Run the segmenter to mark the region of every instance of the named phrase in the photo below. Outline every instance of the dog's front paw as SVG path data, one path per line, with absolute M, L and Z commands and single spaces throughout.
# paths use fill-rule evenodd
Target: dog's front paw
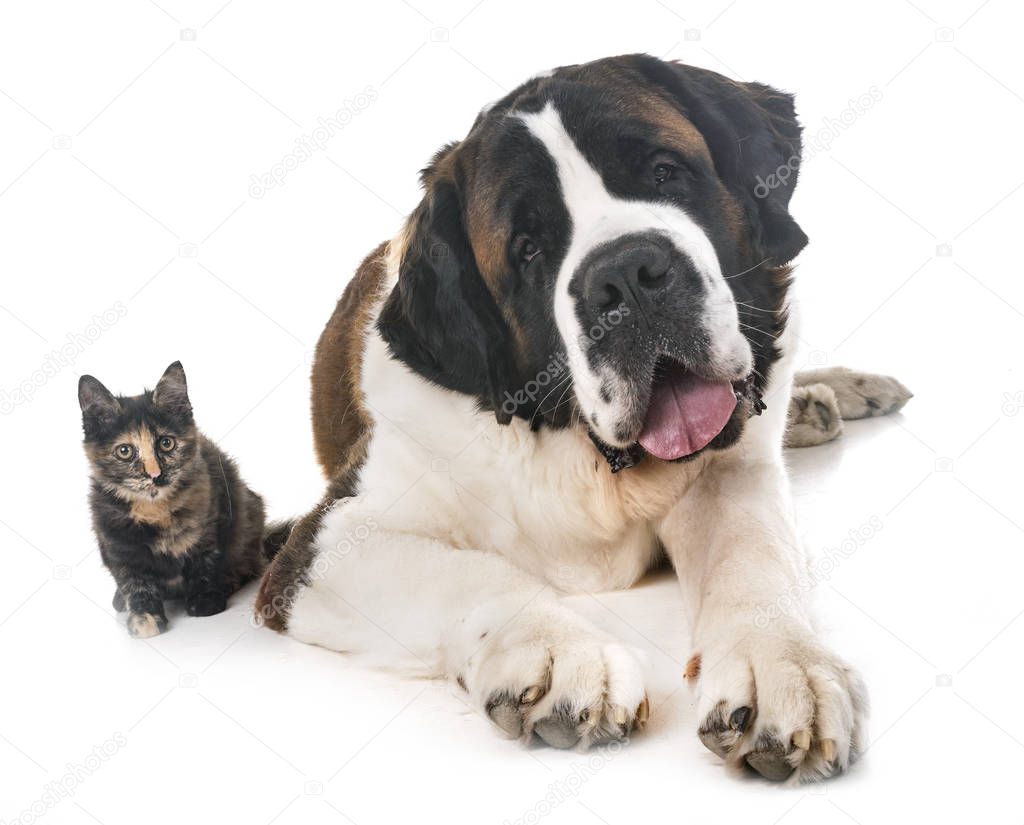
M 154 613 L 130 613 L 127 619 L 126 624 L 129 634 L 134 637 L 142 639 L 154 637 L 165 631 L 168 623 L 165 615 Z
M 463 681 L 477 705 L 506 735 L 528 741 L 534 733 L 549 745 L 560 748 L 586 748 L 593 744 L 622 740 L 647 721 L 649 710 L 640 664 L 629 650 L 568 611 L 558 611 L 558 615 L 522 615 L 489 637 L 471 658 Z
M 867 714 L 867 694 L 860 676 L 837 656 L 823 647 L 808 630 L 785 631 L 773 629 L 765 632 L 752 632 L 724 641 L 701 655 L 699 722 L 698 735 L 706 747 L 732 765 L 745 764 L 770 780 L 781 781 L 792 777 L 797 781 L 823 778 L 846 769 L 862 748 Z

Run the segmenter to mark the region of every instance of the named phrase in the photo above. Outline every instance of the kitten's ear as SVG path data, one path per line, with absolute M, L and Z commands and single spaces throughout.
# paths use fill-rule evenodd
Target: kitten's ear
M 113 422 L 121 410 L 120 404 L 110 391 L 99 381 L 91 375 L 83 375 L 79 380 L 78 395 L 83 417 L 83 421 L 87 434 L 93 432 Z
M 82 412 L 98 411 L 104 407 L 116 412 L 120 407 L 119 403 L 110 391 L 97 379 L 90 375 L 82 375 L 79 382 L 78 395 Z
M 176 361 L 167 368 L 153 391 L 153 403 L 171 412 L 184 415 L 192 415 L 192 408 L 188 396 L 186 379 L 184 371 L 180 361 Z

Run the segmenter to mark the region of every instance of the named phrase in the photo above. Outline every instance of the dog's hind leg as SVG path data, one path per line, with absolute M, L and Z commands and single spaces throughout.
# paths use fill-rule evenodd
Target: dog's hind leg
M 845 367 L 838 366 L 798 372 L 793 382 L 796 387 L 823 384 L 831 388 L 835 395 L 841 417 L 846 420 L 885 415 L 899 410 L 913 397 L 913 393 L 897 379 L 889 376 L 855 371 Z
M 796 373 L 789 411 L 785 444 L 789 447 L 813 446 L 832 440 L 842 432 L 842 421 L 885 415 L 900 410 L 913 395 L 900 381 L 889 376 L 858 372 L 845 367 L 828 367 Z

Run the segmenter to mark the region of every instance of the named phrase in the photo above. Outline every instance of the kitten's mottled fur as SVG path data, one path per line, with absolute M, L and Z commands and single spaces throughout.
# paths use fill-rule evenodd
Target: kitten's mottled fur
M 262 499 L 242 482 L 235 464 L 196 428 L 182 364 L 176 362 L 167 368 L 154 390 L 133 397 L 115 396 L 93 376 L 83 376 L 79 383 L 79 399 L 83 417 L 84 445 L 91 464 L 91 503 L 94 528 L 103 560 L 117 584 L 113 607 L 128 611 L 127 627 L 132 636 L 147 637 L 161 633 L 167 626 L 163 600 L 184 597 L 188 614 L 205 617 L 225 610 L 229 595 L 261 572 L 266 562 L 261 548 L 265 513 Z

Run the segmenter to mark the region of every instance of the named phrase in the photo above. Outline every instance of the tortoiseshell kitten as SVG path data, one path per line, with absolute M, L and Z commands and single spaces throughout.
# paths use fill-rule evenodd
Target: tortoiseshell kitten
M 213 615 L 226 609 L 228 596 L 262 571 L 266 561 L 261 550 L 265 514 L 262 499 L 242 482 L 235 464 L 195 427 L 183 366 L 178 361 L 169 366 L 154 389 L 132 397 L 115 396 L 94 377 L 85 375 L 79 381 L 79 399 L 83 417 L 84 446 L 91 465 L 91 503 L 93 523 L 102 558 L 116 582 L 114 609 L 128 611 L 127 627 L 131 635 L 145 639 L 166 630 L 165 599 L 184 597 L 187 613 L 197 616 Z

